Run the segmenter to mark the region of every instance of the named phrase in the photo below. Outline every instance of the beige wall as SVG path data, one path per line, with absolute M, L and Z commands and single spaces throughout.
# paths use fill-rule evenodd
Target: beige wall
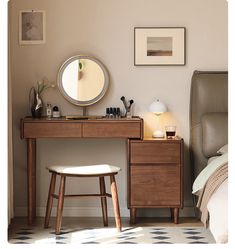
M 16 215 L 26 215 L 26 142 L 20 139 L 20 118 L 29 115 L 28 102 L 29 88 L 45 75 L 50 81 L 55 81 L 58 70 L 65 59 L 76 54 L 89 54 L 101 60 L 110 72 L 110 88 L 105 97 L 96 105 L 89 108 L 89 114 L 104 114 L 106 107 L 115 106 L 123 107 L 120 99 L 122 95 L 135 100 L 134 113 L 143 117 L 145 121 L 145 135 L 149 135 L 156 127 L 155 117 L 148 112 L 148 106 L 155 98 L 159 98 L 169 107 L 169 112 L 162 117 L 162 125 L 172 123 L 177 124 L 177 133 L 185 139 L 185 207 L 191 206 L 190 167 L 188 157 L 189 131 L 189 106 L 191 77 L 194 70 L 227 70 L 227 2 L 223 0 L 118 0 L 11 0 L 11 43 L 13 119 L 14 159 L 14 186 Z M 126 159 L 125 140 L 65 140 L 61 139 L 51 140 L 38 140 L 37 169 L 37 188 L 38 200 L 37 205 L 39 214 L 44 216 L 44 211 L 49 183 L 49 178 L 45 165 L 58 163 L 73 164 L 108 163 L 120 166 L 122 170 L 118 178 L 121 211 L 123 216 L 128 215 L 128 211 L 126 207 Z M 181 26 L 186 27 L 186 66 L 134 66 L 133 34 L 136 26 L 160 27 L 165 26 Z M 18 42 L 18 16 L 19 10 L 31 10 L 46 10 L 46 45 L 34 45 L 20 46 Z M 98 201 L 77 201 L 65 202 L 65 215 L 93 215 L 97 216 L 101 214 Z M 67 102 L 57 90 L 49 89 L 43 96 L 44 103 L 48 101 L 59 106 L 63 114 L 81 114 L 81 109 Z M 89 180 L 81 182 L 72 180 L 68 188 L 88 191 L 97 189 L 96 182 Z M 185 208 L 182 215 L 192 214 L 189 208 Z M 155 211 L 145 210 L 145 214 L 148 215 Z M 74 208 L 79 205 L 80 209 Z

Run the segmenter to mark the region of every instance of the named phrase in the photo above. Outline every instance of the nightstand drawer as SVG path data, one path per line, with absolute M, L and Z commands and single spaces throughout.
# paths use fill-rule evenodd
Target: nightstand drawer
M 139 163 L 137 164 L 146 163 L 180 163 L 180 143 L 172 142 L 153 142 L 136 142 L 134 141 L 130 143 L 130 163 Z
M 130 204 L 134 206 L 175 206 L 180 205 L 180 200 L 181 180 L 179 167 L 153 166 L 140 165 L 130 167 L 130 194 L 131 192 Z

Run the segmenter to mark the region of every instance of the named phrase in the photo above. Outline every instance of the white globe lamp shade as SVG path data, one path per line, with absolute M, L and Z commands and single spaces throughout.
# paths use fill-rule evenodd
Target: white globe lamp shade
M 157 115 L 161 115 L 162 113 L 167 112 L 167 108 L 165 104 L 161 102 L 157 99 L 156 101 L 152 102 L 150 106 L 149 107 L 149 111 Z

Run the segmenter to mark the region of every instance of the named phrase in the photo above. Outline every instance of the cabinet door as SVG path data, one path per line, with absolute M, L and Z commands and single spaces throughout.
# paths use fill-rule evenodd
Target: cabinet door
M 175 164 L 176 165 L 169 165 L 165 164 L 163 165 L 131 165 L 130 170 L 130 192 L 131 190 L 130 198 L 130 202 L 131 206 L 167 206 L 180 206 L 180 166 Z

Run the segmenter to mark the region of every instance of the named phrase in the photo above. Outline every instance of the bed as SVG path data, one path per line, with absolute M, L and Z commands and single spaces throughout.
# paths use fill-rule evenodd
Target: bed
M 227 171 L 227 166 L 225 166 L 227 158 L 227 151 L 222 151 L 219 149 L 227 148 L 226 145 L 228 142 L 228 72 L 195 71 L 192 77 L 190 103 L 190 156 L 192 171 L 193 188 L 198 184 L 198 189 L 192 189 L 200 208 L 200 202 L 205 194 L 206 190 L 206 185 L 211 184 L 211 186 L 216 186 L 206 202 L 206 211 L 208 215 L 203 217 L 203 211 L 201 218 L 207 224 L 217 243 L 226 243 L 228 239 L 227 222 L 227 206 L 228 200 L 227 196 L 228 190 L 228 182 L 224 172 Z M 221 169 L 223 168 L 223 173 L 217 173 L 216 180 L 220 182 L 216 185 L 215 183 L 210 181 L 214 174 Z M 223 162 L 223 167 L 221 167 L 221 162 Z M 206 172 L 207 178 L 205 178 L 205 173 Z M 199 184 L 201 189 L 199 191 Z M 204 185 L 202 184 L 204 180 Z

